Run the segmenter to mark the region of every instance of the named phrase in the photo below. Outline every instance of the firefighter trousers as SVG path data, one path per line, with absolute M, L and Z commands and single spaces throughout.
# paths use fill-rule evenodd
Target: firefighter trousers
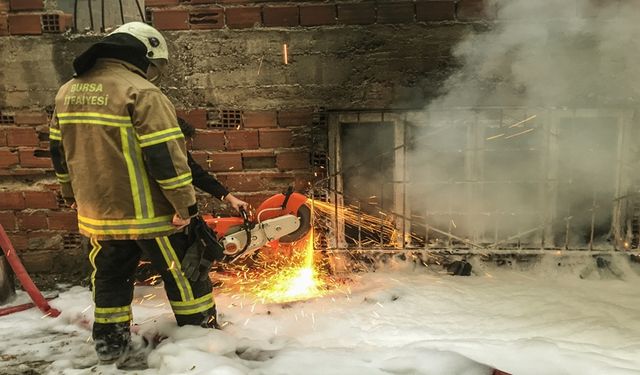
M 89 259 L 93 267 L 91 278 L 95 308 L 95 319 L 93 329 L 94 341 L 106 342 L 110 346 L 119 346 L 119 341 L 124 340 L 128 341 L 129 336 L 123 337 L 119 332 L 127 331 L 132 319 L 131 306 L 134 288 L 134 275 L 143 251 L 149 254 L 152 265 L 160 274 L 163 280 L 165 290 L 178 325 L 198 325 L 211 328 L 216 324 L 216 311 L 211 282 L 208 278 L 194 282 L 187 279 L 181 270 L 181 261 L 189 244 L 187 236 L 180 232 L 169 236 L 140 240 L 102 240 L 90 239 L 91 247 Z

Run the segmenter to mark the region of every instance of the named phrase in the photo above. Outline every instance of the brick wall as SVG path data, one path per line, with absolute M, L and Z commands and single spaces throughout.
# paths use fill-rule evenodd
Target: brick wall
M 292 3 L 266 1 L 146 0 L 147 12 L 155 26 L 163 30 L 170 45 L 171 73 L 160 85 L 174 103 L 179 113 L 198 129 L 193 141 L 193 156 L 232 191 L 255 206 L 269 196 L 292 186 L 303 193 L 322 171 L 314 167 L 322 157 L 326 136 L 323 110 L 417 108 L 438 93 L 439 87 L 456 64 L 450 50 L 462 36 L 477 24 L 492 19 L 497 14 L 478 6 L 478 0 L 358 1 Z M 8 231 L 28 270 L 32 272 L 56 272 L 74 269 L 73 259 L 81 259 L 74 213 L 59 200 L 48 151 L 47 119 L 57 88 L 72 76 L 71 60 L 100 37 L 89 35 L 75 36 L 59 33 L 73 25 L 69 17 L 55 9 L 55 2 L 36 0 L 0 0 L 0 116 L 0 222 Z M 200 194 L 199 199 L 204 211 L 223 209 L 212 199 Z M 286 65 L 283 50 L 284 43 L 288 48 Z

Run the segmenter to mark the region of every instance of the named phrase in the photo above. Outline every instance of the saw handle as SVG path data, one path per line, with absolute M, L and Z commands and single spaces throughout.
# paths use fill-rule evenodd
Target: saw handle
M 249 219 L 249 216 L 247 212 L 244 207 L 241 206 L 239 209 L 240 214 L 243 220 L 243 225 L 246 235 L 246 240 L 245 245 L 241 252 L 239 253 L 242 253 L 247 250 L 248 247 L 251 242 L 251 231 L 252 227 L 251 222 Z

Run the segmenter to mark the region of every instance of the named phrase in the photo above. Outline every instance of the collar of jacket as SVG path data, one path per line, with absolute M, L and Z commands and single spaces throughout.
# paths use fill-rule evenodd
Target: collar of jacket
M 98 58 L 96 61 L 95 67 L 104 67 L 111 66 L 111 67 L 119 65 L 141 76 L 146 79 L 146 72 L 144 72 L 138 67 L 132 64 L 118 59 L 110 58 Z

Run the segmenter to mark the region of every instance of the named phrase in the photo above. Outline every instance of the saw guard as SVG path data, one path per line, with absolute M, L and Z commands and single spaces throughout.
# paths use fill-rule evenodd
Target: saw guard
M 299 193 L 291 193 L 287 202 L 286 207 L 282 208 L 282 204 L 284 203 L 286 197 L 285 194 L 277 194 L 267 199 L 260 205 L 256 211 L 256 219 L 258 222 L 262 221 L 287 214 L 297 215 L 299 208 L 306 203 L 307 197 Z
M 300 221 L 299 227 L 294 231 L 280 238 L 279 241 L 283 243 L 289 243 L 297 241 L 307 234 L 311 226 L 311 213 L 310 208 L 306 205 L 307 197 L 299 193 L 291 193 L 284 209 L 282 206 L 286 198 L 286 194 L 277 194 L 264 201 L 259 207 L 257 211 L 256 218 L 258 222 L 288 214 L 296 216 Z
M 258 244 L 262 246 L 267 243 L 289 243 L 297 241 L 306 235 L 310 229 L 311 211 L 308 205 L 306 205 L 307 197 L 299 193 L 290 193 L 284 209 L 282 206 L 287 196 L 283 194 L 276 194 L 261 203 L 251 221 L 252 238 L 249 246 L 254 247 Z M 238 248 L 242 248 L 247 241 L 247 235 L 243 229 L 244 221 L 241 217 L 216 217 L 206 214 L 201 217 L 215 233 L 219 241 L 223 242 L 227 253 L 231 253 Z M 288 234 L 283 235 L 270 232 L 271 228 L 277 228 L 281 231 Z
M 234 232 L 235 230 L 232 231 L 231 228 L 236 227 L 241 227 L 243 224 L 243 219 L 239 217 L 215 217 L 207 214 L 202 216 L 207 225 L 214 231 L 219 239 L 220 239 L 230 232 Z

